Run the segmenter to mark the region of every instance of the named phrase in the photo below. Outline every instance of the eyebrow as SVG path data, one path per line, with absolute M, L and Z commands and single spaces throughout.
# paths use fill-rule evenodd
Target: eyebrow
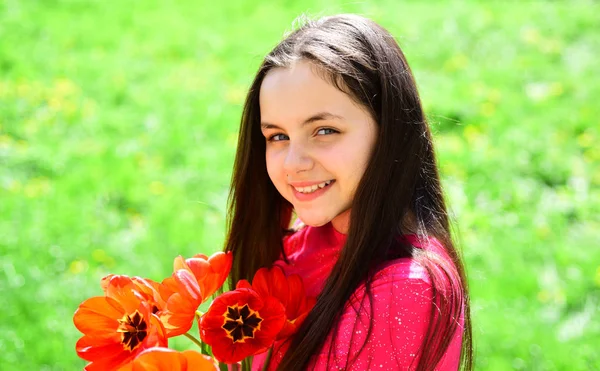
M 342 120 L 344 117 L 327 112 L 320 112 L 313 115 L 306 119 L 302 123 L 302 127 L 317 121 L 330 120 L 335 120 L 333 119 Z M 261 130 L 270 129 L 281 129 L 280 127 L 274 124 L 269 123 L 265 122 L 261 122 Z

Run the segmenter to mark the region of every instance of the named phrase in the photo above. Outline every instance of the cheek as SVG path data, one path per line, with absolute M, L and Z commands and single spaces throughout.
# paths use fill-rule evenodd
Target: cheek
M 268 156 L 266 160 L 266 164 L 267 172 L 269 177 L 273 183 L 276 183 L 276 177 L 275 168 L 273 162 L 269 160 Z
M 364 173 L 368 164 L 371 154 L 371 148 L 360 142 L 354 142 L 351 145 L 343 147 L 343 149 L 331 154 L 330 160 L 331 169 L 335 171 L 334 175 L 341 180 L 340 184 L 343 188 L 345 192 L 353 193 Z
M 363 144 L 361 147 L 361 143 L 350 142 L 346 144 L 338 146 L 321 154 L 322 162 L 329 172 L 336 177 L 342 179 L 360 179 L 366 168 L 369 158 L 369 153 Z
M 267 172 L 271 180 L 278 189 L 282 181 L 285 181 L 285 174 L 283 174 L 282 165 L 280 160 L 279 162 L 279 156 L 271 151 L 267 151 L 265 160 L 266 162 Z

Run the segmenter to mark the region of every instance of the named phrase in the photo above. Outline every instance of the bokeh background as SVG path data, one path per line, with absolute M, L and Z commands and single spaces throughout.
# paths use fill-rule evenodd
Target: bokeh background
M 303 13 L 313 16 L 352 12 L 373 18 L 394 33 L 412 66 L 434 134 L 443 181 L 457 228 L 456 239 L 463 250 L 471 285 L 477 370 L 600 370 L 600 119 L 600 4 L 596 1 L 435 1 L 286 1 L 28 0 L 0 0 L 0 333 L 0 370 L 80 370 L 86 362 L 77 358 L 73 347 L 79 335 L 71 320 L 80 301 L 101 293 L 99 279 L 110 272 L 160 279 L 170 275 L 174 256 L 221 250 L 224 238 L 225 208 L 243 98 L 262 58 L 292 26 L 295 18 Z M 176 347 L 188 347 L 188 343 L 175 342 Z

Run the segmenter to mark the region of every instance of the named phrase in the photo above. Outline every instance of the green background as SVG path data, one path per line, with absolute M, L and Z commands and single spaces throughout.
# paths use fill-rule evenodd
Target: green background
M 99 279 L 109 273 L 138 275 L 160 280 L 171 273 L 173 257 L 222 249 L 226 200 L 243 98 L 262 57 L 275 45 L 301 12 L 314 16 L 352 11 L 375 19 L 395 34 L 415 74 L 435 138 L 444 185 L 456 224 L 456 239 L 463 250 L 471 287 L 477 370 L 573 370 L 600 369 L 597 341 L 600 337 L 600 77 L 598 66 L 600 47 L 600 4 L 596 1 L 501 2 L 305 1 L 90 1 L 62 0 L 28 1 L 0 0 L 0 298 L 0 370 L 79 370 L 86 363 L 76 357 L 74 345 L 80 335 L 71 322 L 79 302 L 101 293 Z M 176 339 L 175 347 L 188 347 L 188 342 Z

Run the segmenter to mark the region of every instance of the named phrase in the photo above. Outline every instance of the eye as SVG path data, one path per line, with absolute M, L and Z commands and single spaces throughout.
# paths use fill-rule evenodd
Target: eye
M 286 134 L 282 134 L 278 133 L 280 134 L 275 134 L 268 137 L 267 140 L 271 142 L 281 141 L 289 139 Z
M 317 131 L 317 135 L 326 135 L 338 133 L 338 131 L 334 129 L 330 128 L 322 128 Z

